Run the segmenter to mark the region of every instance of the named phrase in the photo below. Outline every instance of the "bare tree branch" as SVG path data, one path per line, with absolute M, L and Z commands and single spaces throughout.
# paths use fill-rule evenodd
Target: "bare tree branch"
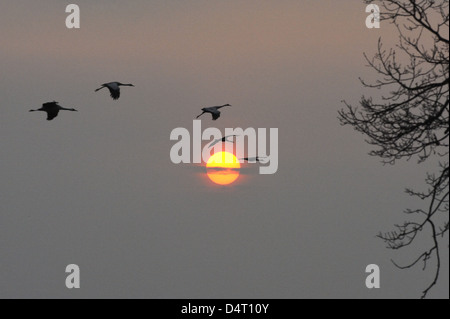
M 395 230 L 387 233 L 381 233 L 377 236 L 385 241 L 388 248 L 396 250 L 413 245 L 419 233 L 425 231 L 430 234 L 431 242 L 430 247 L 424 251 L 412 262 L 402 267 L 393 261 L 394 265 L 401 269 L 413 268 L 422 260 L 425 270 L 430 259 L 436 264 L 433 281 L 423 292 L 422 298 L 426 298 L 430 290 L 437 284 L 441 269 L 440 239 L 444 238 L 449 230 L 448 214 L 449 210 L 449 56 L 449 2 L 444 0 L 364 0 L 368 4 L 377 3 L 381 8 L 381 20 L 393 24 L 399 35 L 398 44 L 393 48 L 385 48 L 383 41 L 379 39 L 376 54 L 371 58 L 364 54 L 367 64 L 379 74 L 379 78 L 373 83 L 362 82 L 363 86 L 387 92 L 376 101 L 371 97 L 362 97 L 358 108 L 344 101 L 345 107 L 338 113 L 342 125 L 349 125 L 367 137 L 367 142 L 375 147 L 369 155 L 381 157 L 383 163 L 395 164 L 399 160 L 416 158 L 419 164 L 431 160 L 439 160 L 438 174 L 428 173 L 425 182 L 428 190 L 422 191 L 406 190 L 407 194 L 429 202 L 426 209 L 408 209 L 404 212 L 412 217 L 416 215 L 416 220 L 406 222 L 402 225 L 395 225 Z

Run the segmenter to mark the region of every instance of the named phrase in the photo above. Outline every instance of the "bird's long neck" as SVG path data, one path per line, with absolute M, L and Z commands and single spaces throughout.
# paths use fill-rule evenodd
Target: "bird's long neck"
M 75 111 L 75 109 L 69 108 L 60 107 L 59 109 L 61 110 L 70 111 Z
M 223 106 L 218 106 L 215 108 L 219 109 L 230 105 L 221 105 Z

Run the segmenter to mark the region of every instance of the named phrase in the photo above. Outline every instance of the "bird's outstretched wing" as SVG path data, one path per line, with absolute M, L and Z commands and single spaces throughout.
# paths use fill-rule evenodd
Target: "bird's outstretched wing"
M 221 112 L 220 114 L 220 111 L 216 110 L 211 112 L 213 120 L 217 120 L 220 116 Z
M 108 88 L 110 92 L 110 94 L 113 99 L 114 100 L 118 100 L 120 97 L 120 91 L 119 87 L 118 89 L 113 89 L 109 87 Z
M 231 137 L 235 137 L 238 135 L 229 135 L 224 137 L 225 141 L 231 142 L 234 143 L 234 141 L 232 141 L 234 140 L 230 141 L 227 139 Z
M 45 108 L 56 108 L 58 106 L 58 102 L 54 101 L 52 102 L 47 102 L 42 105 L 44 109 Z
M 211 148 L 215 145 L 221 141 L 222 140 L 214 140 L 209 146 L 209 148 Z
M 57 109 L 53 109 L 55 110 L 51 110 L 47 111 L 47 120 L 50 121 L 57 117 L 59 112 L 59 110 Z

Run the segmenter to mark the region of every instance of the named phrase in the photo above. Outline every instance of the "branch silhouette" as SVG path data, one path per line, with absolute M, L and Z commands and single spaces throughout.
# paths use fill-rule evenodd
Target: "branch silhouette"
M 372 84 L 360 79 L 364 87 L 378 89 L 383 93 L 377 102 L 371 97 L 362 96 L 357 108 L 343 100 L 345 107 L 339 111 L 339 118 L 342 125 L 350 125 L 357 131 L 365 135 L 369 144 L 375 147 L 369 154 L 381 158 L 384 164 L 394 164 L 399 160 L 409 160 L 415 157 L 419 164 L 429 161 L 435 161 L 437 168 L 435 173 L 428 173 L 425 179 L 426 191 L 406 190 L 407 194 L 425 201 L 427 207 L 423 209 L 408 209 L 404 212 L 415 219 L 395 226 L 395 231 L 380 233 L 378 237 L 385 241 L 388 248 L 396 250 L 410 246 L 416 241 L 420 232 L 426 231 L 432 239 L 429 248 L 419 254 L 418 258 L 405 266 L 401 266 L 393 261 L 394 265 L 401 269 L 412 268 L 422 261 L 425 269 L 431 259 L 435 263 L 434 278 L 428 287 L 423 291 L 422 298 L 426 298 L 431 289 L 437 284 L 441 270 L 441 240 L 448 233 L 449 191 L 449 43 L 448 35 L 449 25 L 449 2 L 444 0 L 387 0 L 383 1 L 365 0 L 367 4 L 377 3 L 381 9 L 381 20 L 393 24 L 398 32 L 399 38 L 397 45 L 393 48 L 385 48 L 382 39 L 379 39 L 376 54 L 370 58 L 364 54 L 369 67 L 376 71 L 380 77 Z

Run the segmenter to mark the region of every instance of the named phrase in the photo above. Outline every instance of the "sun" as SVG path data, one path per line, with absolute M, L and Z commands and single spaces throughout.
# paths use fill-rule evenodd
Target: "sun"
M 239 175 L 240 164 L 236 157 L 232 154 L 228 152 L 218 152 L 211 156 L 206 165 L 207 169 L 207 174 L 211 181 L 219 185 L 228 185 L 234 182 L 238 179 Z

